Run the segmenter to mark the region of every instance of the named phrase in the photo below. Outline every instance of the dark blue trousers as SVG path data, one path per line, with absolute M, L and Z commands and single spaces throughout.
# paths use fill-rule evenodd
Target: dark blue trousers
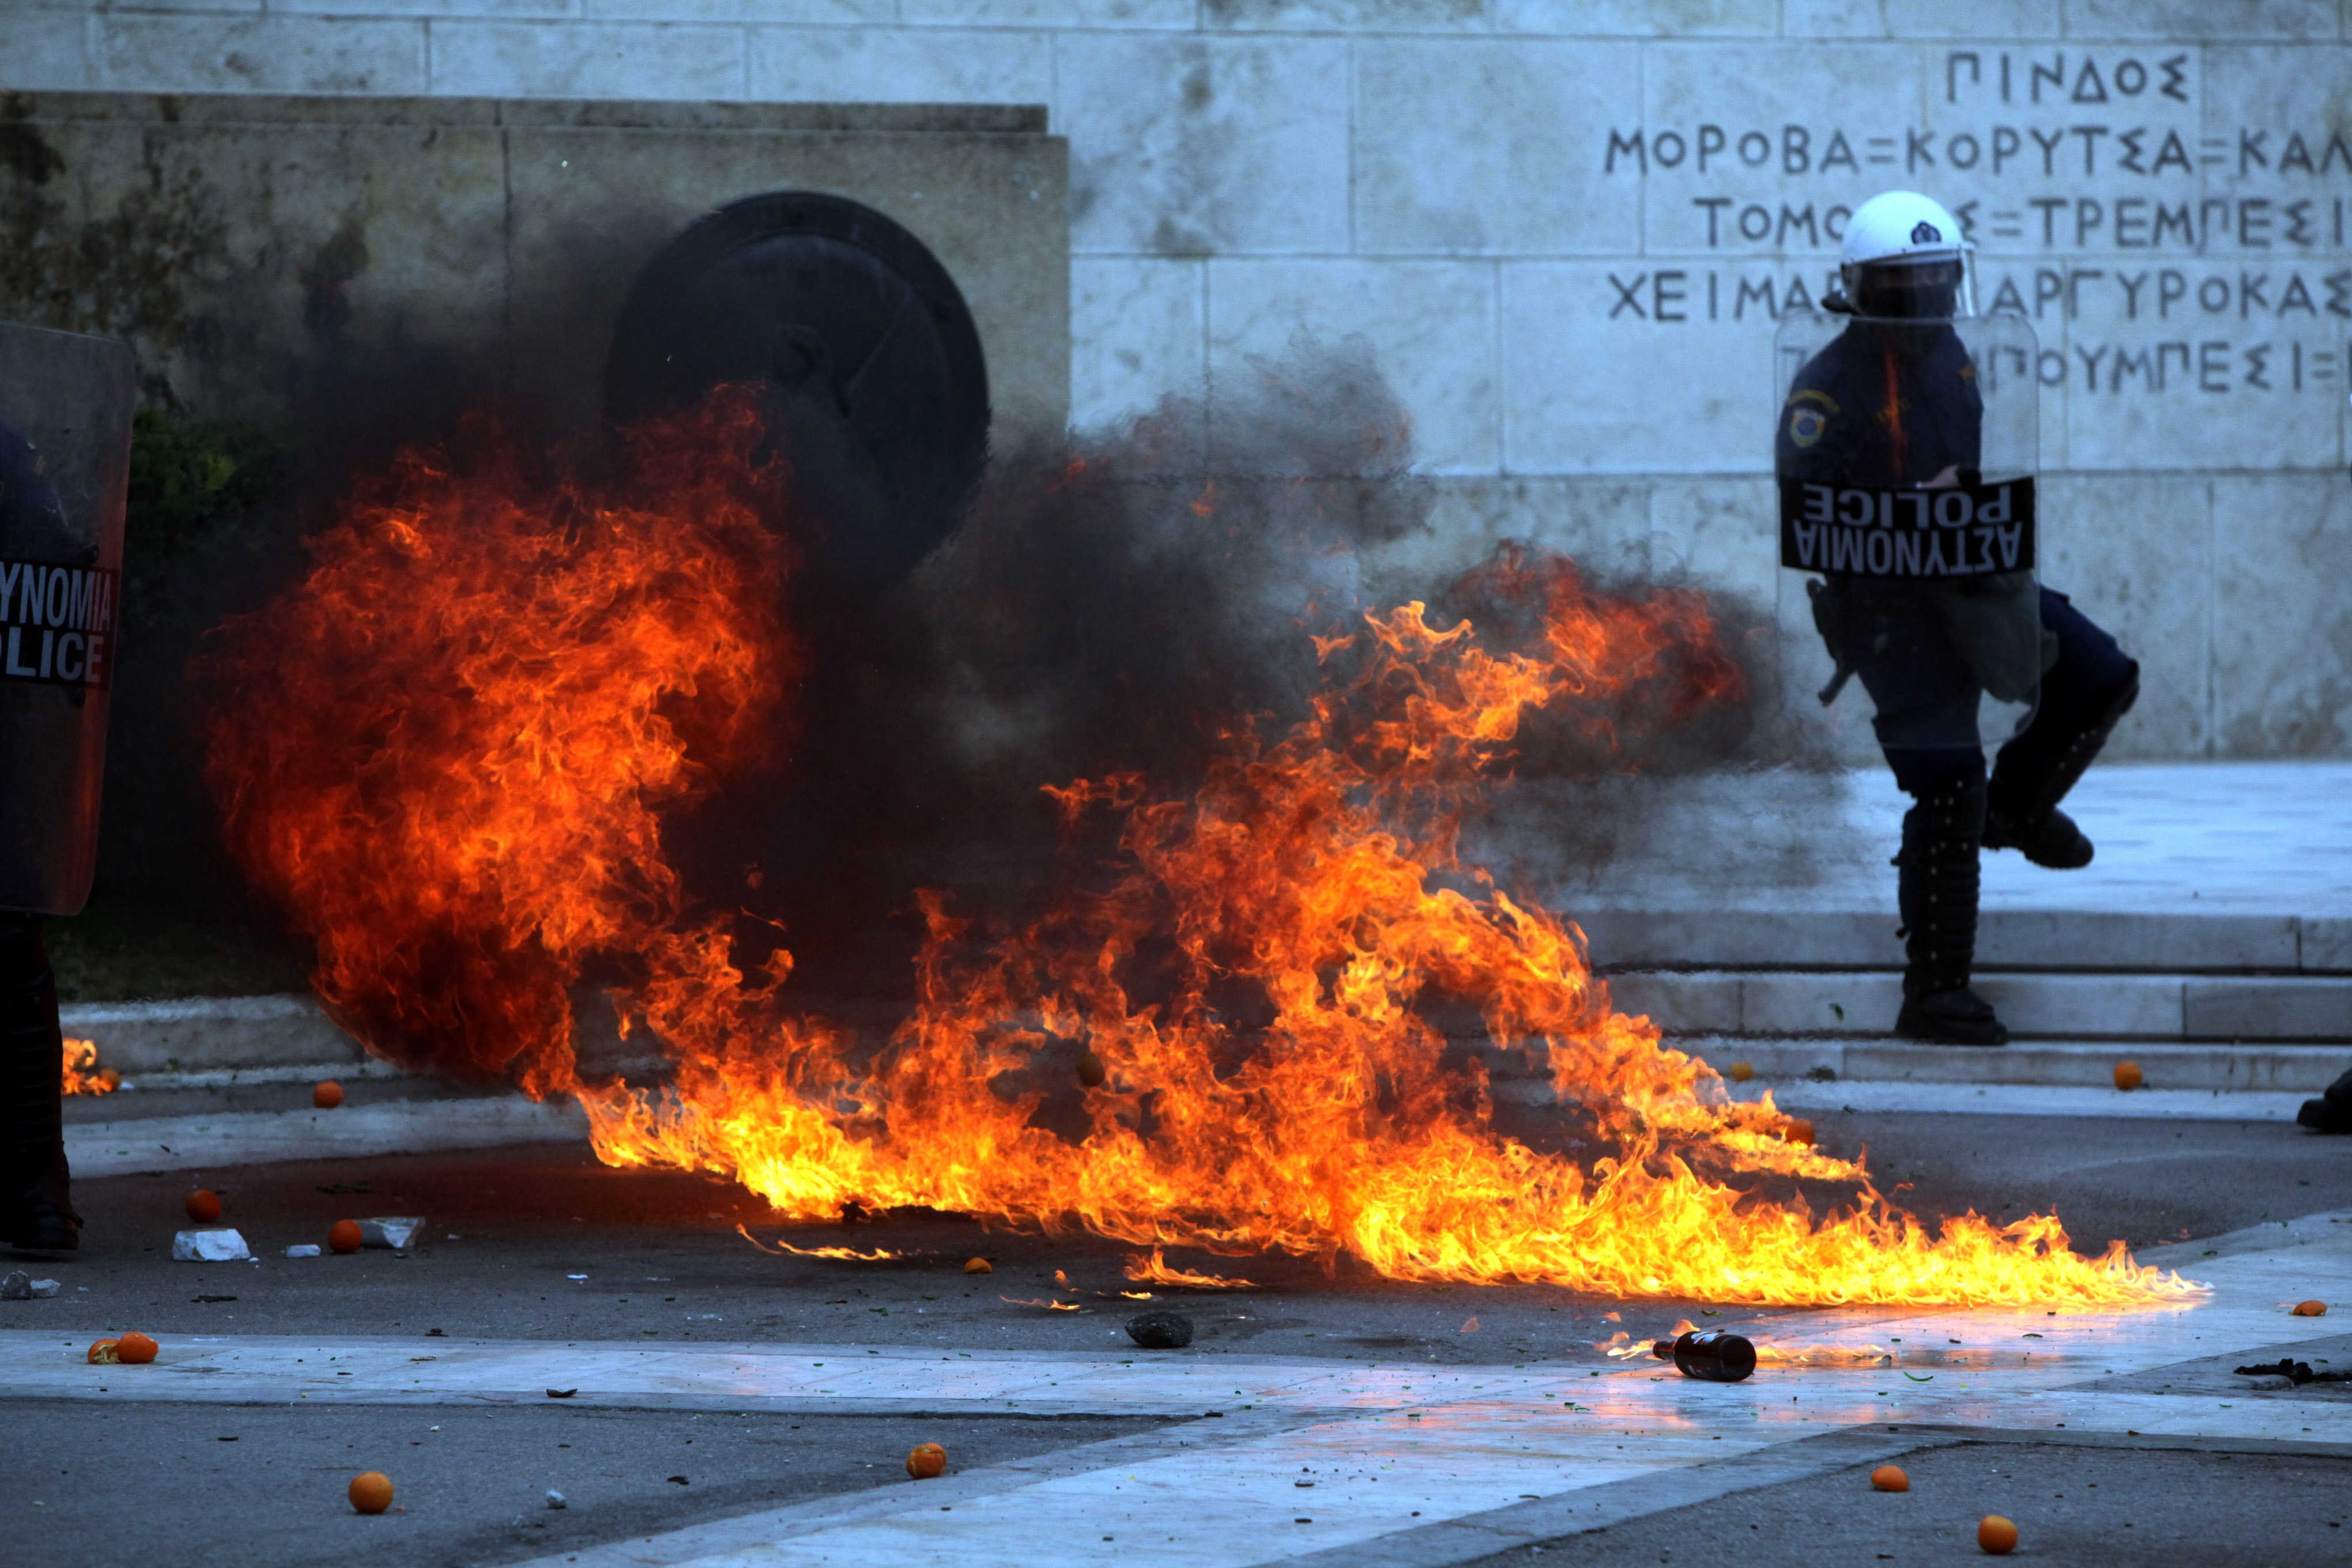
M 1997 794 L 2007 784 L 2028 796 L 2040 787 L 2076 736 L 2109 707 L 2138 669 L 2111 636 L 2074 607 L 2066 595 L 2043 586 L 2040 591 L 2042 623 L 2057 637 L 2060 657 L 2042 679 L 2039 705 L 2028 727 L 2000 747 L 1991 772 Z M 1881 689 L 1906 687 L 1905 711 L 1889 713 L 1884 701 L 1874 725 L 1900 788 L 1917 797 L 1948 782 L 1982 780 L 1986 773 L 1982 746 L 1908 746 L 1886 744 L 1891 731 L 1917 725 L 1926 708 L 1950 704 L 1955 714 L 1943 721 L 1943 734 L 1973 728 L 1979 690 L 1974 679 L 1954 656 L 1948 668 L 1910 671 L 1910 679 L 1875 681 L 1868 660 L 1859 661 L 1858 672 L 1877 702 Z

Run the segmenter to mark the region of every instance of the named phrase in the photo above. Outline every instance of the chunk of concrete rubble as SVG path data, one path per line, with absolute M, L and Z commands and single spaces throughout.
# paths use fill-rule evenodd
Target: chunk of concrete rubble
M 566 1509 L 568 1505 L 563 1493 L 559 1490 L 551 1489 L 546 1491 L 546 1507 L 551 1510 L 559 1510 Z
M 404 1250 L 426 1223 L 424 1216 L 379 1216 L 360 1220 L 362 1248 Z
M 288 1247 L 285 1250 L 284 1256 L 289 1258 L 310 1258 L 320 1257 L 323 1249 L 317 1244 L 299 1244 Z
M 237 1261 L 249 1259 L 252 1256 L 241 1234 L 234 1227 L 205 1227 L 176 1232 L 173 1247 L 173 1259 L 182 1261 Z
M 53 1298 L 58 1294 L 60 1288 L 59 1282 L 53 1279 L 33 1279 L 24 1271 L 12 1271 L 0 1280 L 0 1300 L 20 1300 Z

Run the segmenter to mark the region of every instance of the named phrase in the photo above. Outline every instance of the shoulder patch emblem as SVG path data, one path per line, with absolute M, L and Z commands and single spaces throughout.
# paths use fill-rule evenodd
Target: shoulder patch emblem
M 1832 416 L 1841 412 L 1837 404 L 1827 393 L 1808 389 L 1796 393 L 1789 401 L 1789 435 L 1792 444 L 1801 448 L 1809 448 L 1821 439 Z

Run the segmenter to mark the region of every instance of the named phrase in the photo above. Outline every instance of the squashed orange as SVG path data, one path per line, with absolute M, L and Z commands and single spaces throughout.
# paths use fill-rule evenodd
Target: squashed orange
M 905 1463 L 909 1478 L 919 1479 L 936 1478 L 944 1472 L 946 1458 L 942 1446 L 936 1443 L 926 1443 L 918 1446 L 909 1452 Z
M 89 1348 L 86 1358 L 90 1364 L 119 1364 L 121 1359 L 119 1353 L 119 1340 L 109 1338 L 94 1342 Z

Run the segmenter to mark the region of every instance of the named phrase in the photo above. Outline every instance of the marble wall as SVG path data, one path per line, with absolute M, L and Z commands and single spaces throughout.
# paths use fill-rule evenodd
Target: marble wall
M 1875 189 L 1909 184 L 1937 194 L 1972 225 L 1986 300 L 2022 312 L 2039 334 L 2050 577 L 2118 631 L 2147 667 L 2147 697 L 2117 742 L 2128 753 L 2171 756 L 2352 753 L 2352 535 L 2344 473 L 2352 260 L 2352 0 L 5 0 L 0 87 L 1043 103 L 1071 151 L 1073 409 L 1081 422 L 1115 418 L 1310 332 L 1365 335 L 1414 415 L 1421 459 L 1446 492 L 1447 549 L 1528 536 L 1672 563 L 1704 580 L 1787 601 L 1765 520 L 1770 334 L 1781 311 L 1820 293 L 1845 212 Z

